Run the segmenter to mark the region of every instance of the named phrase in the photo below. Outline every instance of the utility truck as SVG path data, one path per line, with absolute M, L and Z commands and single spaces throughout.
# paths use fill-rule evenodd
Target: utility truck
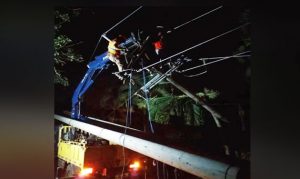
M 131 178 L 139 178 L 144 176 L 147 162 L 147 158 L 140 154 L 125 148 L 119 145 L 113 144 L 106 140 L 95 136 L 86 132 L 71 126 L 65 125 L 60 125 L 58 133 L 58 150 L 57 154 L 58 158 L 57 178 Z M 124 177 L 121 177 L 122 173 Z

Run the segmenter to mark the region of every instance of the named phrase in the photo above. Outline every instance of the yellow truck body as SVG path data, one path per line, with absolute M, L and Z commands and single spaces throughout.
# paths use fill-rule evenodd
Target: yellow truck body
M 58 151 L 57 155 L 60 160 L 63 164 L 60 164 L 60 168 L 65 168 L 66 172 L 63 173 L 68 173 L 69 170 L 71 173 L 63 175 L 66 176 L 75 176 L 81 173 L 84 169 L 91 168 L 97 173 L 102 176 L 108 175 L 107 173 L 114 175 L 111 173 L 117 173 L 117 169 L 121 170 L 123 166 L 129 166 L 130 162 L 132 162 L 137 159 L 140 159 L 140 155 L 134 152 L 124 148 L 118 145 L 88 145 L 87 140 L 73 140 L 70 136 L 66 138 L 65 135 L 70 134 L 70 131 L 75 129 L 71 126 L 61 126 L 59 130 Z M 126 159 L 124 162 L 124 153 L 126 153 Z

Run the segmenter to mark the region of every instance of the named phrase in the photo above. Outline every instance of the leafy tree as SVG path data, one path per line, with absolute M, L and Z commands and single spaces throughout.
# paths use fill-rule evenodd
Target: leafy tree
M 196 104 L 192 99 L 187 96 L 183 94 L 174 94 L 171 84 L 167 83 L 161 83 L 155 87 L 151 91 L 151 97 L 149 97 L 149 107 L 151 119 L 153 121 L 160 124 L 170 124 L 172 121 L 172 117 L 174 117 L 178 120 L 183 120 L 180 122 L 190 126 L 200 126 L 204 125 L 203 110 L 201 106 Z M 139 97 L 132 97 L 132 103 L 136 108 L 140 110 L 147 111 L 146 100 L 143 96 L 138 95 Z M 196 95 L 200 98 L 215 99 L 219 94 L 219 92 L 213 90 L 209 90 L 205 88 L 203 92 L 198 92 Z M 120 103 L 125 104 L 128 97 L 128 85 L 123 85 L 120 89 L 120 94 L 119 99 Z M 135 80 L 137 84 L 133 86 L 132 92 L 138 90 L 143 84 L 141 78 L 137 78 L 133 80 Z
M 65 23 L 69 23 L 71 21 L 71 17 L 79 15 L 79 11 L 75 10 L 71 10 L 71 12 L 62 12 L 56 9 L 55 14 L 55 24 L 54 28 L 55 32 L 54 43 L 54 82 L 55 84 L 59 84 L 64 86 L 68 86 L 69 84 L 68 77 L 64 76 L 62 68 L 65 65 L 69 62 L 82 62 L 82 58 L 83 59 L 81 55 L 76 53 L 73 48 L 76 44 L 66 35 L 64 35 L 60 32 L 62 28 Z

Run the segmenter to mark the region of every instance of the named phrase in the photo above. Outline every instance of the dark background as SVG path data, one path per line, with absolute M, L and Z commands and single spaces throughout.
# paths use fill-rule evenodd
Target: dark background
M 53 155 L 53 147 L 54 143 L 53 134 L 53 113 L 54 109 L 53 94 L 53 38 L 53 3 L 23 2 L 11 2 L 1 5 L 0 17 L 1 23 L 0 33 L 1 45 L 1 70 L 0 77 L 1 81 L 0 112 L 1 127 L 0 132 L 2 140 L 1 147 L 1 178 L 54 178 Z M 251 22 L 253 42 L 253 53 L 251 61 L 252 74 L 251 89 L 251 177 L 257 179 L 264 178 L 298 178 L 299 166 L 298 162 L 300 149 L 299 142 L 299 117 L 298 113 L 300 72 L 299 53 L 299 26 L 295 8 L 282 5 L 275 7 L 272 1 L 272 7 L 259 3 L 255 8 L 251 8 Z M 198 5 L 196 1 L 173 2 L 166 1 L 175 5 L 189 4 Z M 79 1 L 66 1 L 70 3 Z M 97 3 L 89 1 L 92 5 Z M 157 5 L 157 1 L 151 4 Z

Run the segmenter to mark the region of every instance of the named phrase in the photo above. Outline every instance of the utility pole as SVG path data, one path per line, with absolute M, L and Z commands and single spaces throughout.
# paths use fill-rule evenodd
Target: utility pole
M 236 179 L 240 168 L 233 166 L 229 164 L 207 158 L 163 145 L 150 141 L 139 138 L 122 133 L 114 131 L 86 123 L 72 119 L 57 115 L 54 115 L 54 118 L 60 121 L 87 132 L 122 146 L 139 153 L 176 168 L 187 172 L 196 176 L 200 177 L 204 179 Z

